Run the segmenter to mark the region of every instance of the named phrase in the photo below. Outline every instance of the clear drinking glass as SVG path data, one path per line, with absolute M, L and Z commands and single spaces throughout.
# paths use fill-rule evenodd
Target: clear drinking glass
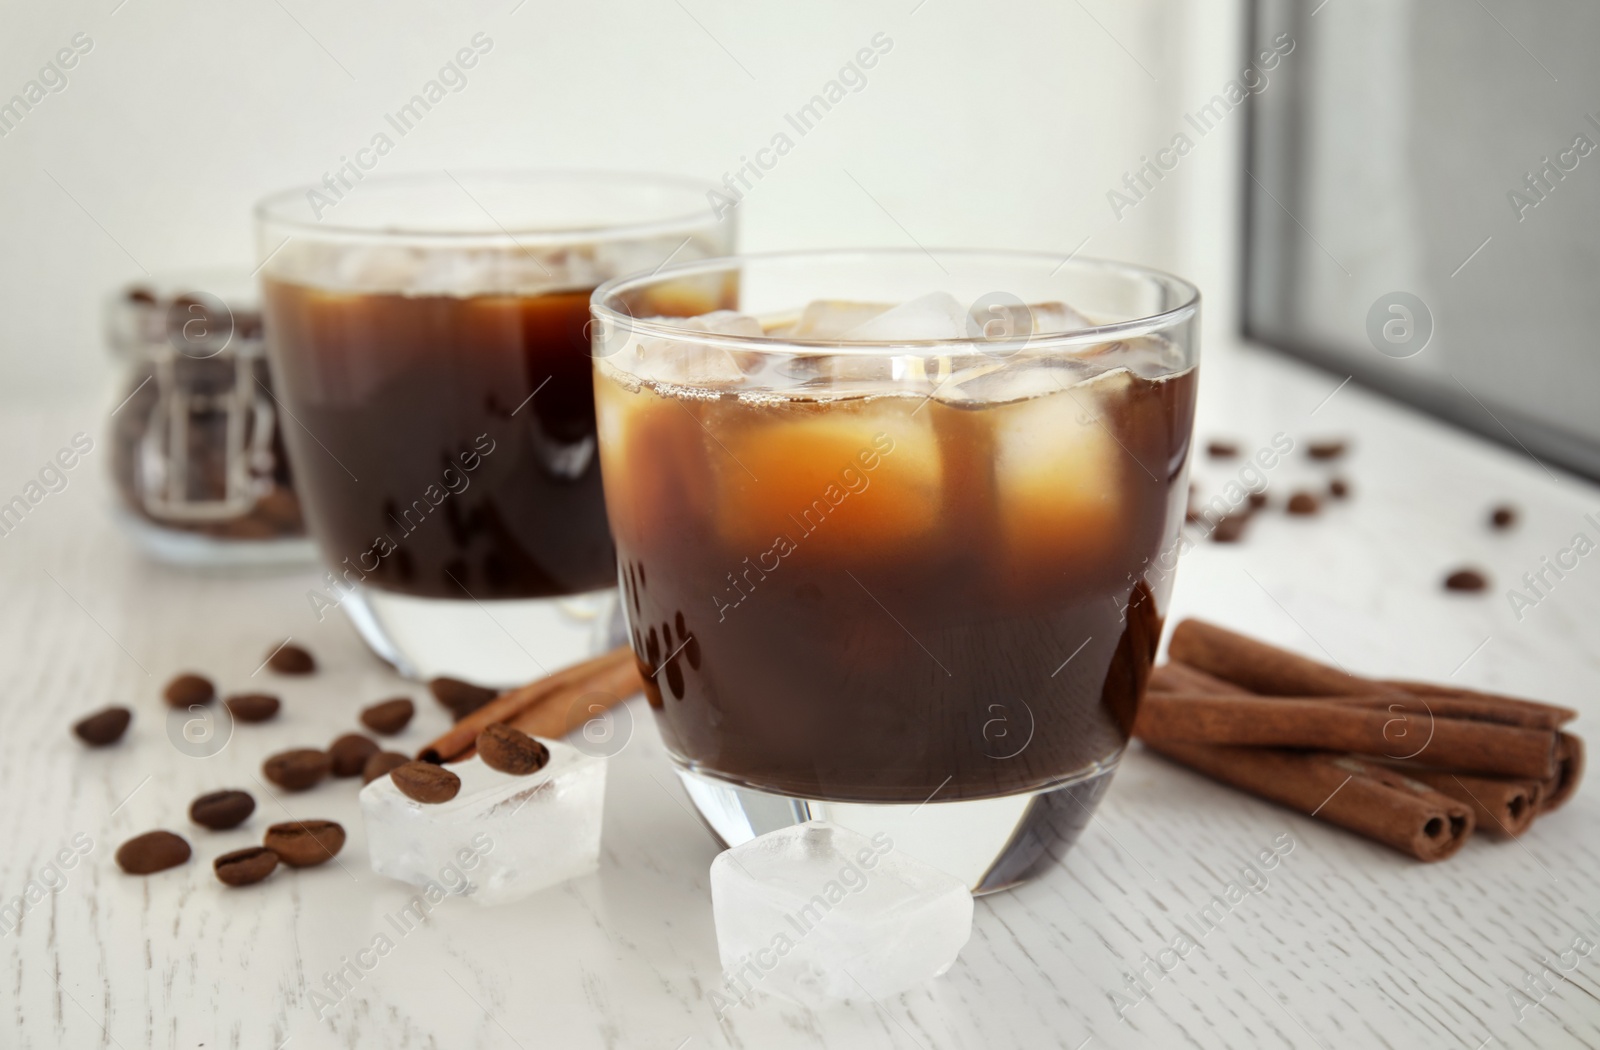
M 1198 293 L 1188 282 L 1134 266 L 1029 253 L 881 251 L 744 256 L 678 265 L 605 283 L 594 293 L 596 389 L 604 483 L 629 632 L 664 739 L 689 794 L 710 827 L 729 845 L 808 818 L 889 834 L 900 847 L 989 892 L 1016 883 L 1060 853 L 1086 824 L 1122 753 L 1157 649 L 1185 507 L 1197 359 Z
M 373 649 L 407 675 L 452 675 L 496 686 L 526 681 L 603 642 L 614 610 L 615 552 L 606 526 L 596 442 L 587 307 L 592 288 L 620 274 L 729 252 L 734 222 L 714 216 L 704 185 L 669 178 L 598 173 L 445 173 L 366 179 L 350 187 L 318 185 L 270 196 L 256 208 L 265 326 L 277 397 L 285 411 L 284 433 L 308 523 L 330 571 L 307 600 L 318 620 L 343 607 Z

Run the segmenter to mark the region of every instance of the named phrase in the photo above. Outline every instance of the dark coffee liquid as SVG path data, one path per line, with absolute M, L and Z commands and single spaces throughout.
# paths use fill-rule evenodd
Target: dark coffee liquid
M 339 293 L 270 280 L 265 285 L 265 318 L 277 394 L 292 416 L 282 426 L 310 527 L 334 572 L 369 585 L 412 595 L 461 599 L 537 598 L 586 592 L 615 583 L 615 556 L 605 516 L 597 451 L 585 289 L 538 295 L 453 296 Z
M 1011 404 L 963 406 L 903 397 L 831 401 L 766 400 L 599 383 L 608 497 L 635 647 L 667 745 L 684 761 L 727 779 L 797 796 L 841 800 L 914 802 L 997 796 L 1043 787 L 1112 759 L 1126 742 L 1155 653 L 1171 571 L 1154 568 L 1181 526 L 1195 383 L 1192 371 L 1157 381 L 1119 373 L 1058 393 Z

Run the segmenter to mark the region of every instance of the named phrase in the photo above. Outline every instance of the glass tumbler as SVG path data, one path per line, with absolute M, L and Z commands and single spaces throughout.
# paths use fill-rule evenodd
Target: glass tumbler
M 288 447 L 309 527 L 328 572 L 307 594 L 308 615 L 319 621 L 341 607 L 376 653 L 413 677 L 454 676 L 497 687 L 526 682 L 605 643 L 614 609 L 615 555 L 605 516 L 596 441 L 588 305 L 589 292 L 608 278 L 670 262 L 726 254 L 735 238 L 731 216 L 718 220 L 700 183 L 655 176 L 557 172 L 445 173 L 367 178 L 349 187 L 316 185 L 271 196 L 256 208 L 268 351 Z
M 1184 514 L 1197 369 L 1198 291 L 1184 280 L 1130 265 L 1015 252 L 886 250 L 755 255 L 677 264 L 608 282 L 594 292 L 596 383 L 602 471 L 629 632 L 661 733 L 690 797 L 712 830 L 730 846 L 787 824 L 820 818 L 875 834 L 988 892 L 1013 884 L 1060 855 L 1087 822 L 1125 747 L 1157 648 Z

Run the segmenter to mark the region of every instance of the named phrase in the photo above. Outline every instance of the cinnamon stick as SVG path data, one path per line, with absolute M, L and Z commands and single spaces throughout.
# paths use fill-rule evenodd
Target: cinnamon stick
M 1557 768 L 1555 774 L 1543 783 L 1539 810 L 1540 814 L 1548 813 L 1565 804 L 1575 792 L 1585 767 L 1585 749 L 1582 739 L 1573 734 L 1563 732 L 1558 734 L 1557 749 Z
M 585 724 L 609 708 L 641 690 L 643 682 L 631 653 L 628 662 L 604 669 L 589 679 L 565 686 L 553 692 L 537 704 L 525 710 L 510 721 L 512 726 L 532 736 L 554 739 L 562 737 Z
M 1481 777 L 1435 770 L 1425 770 L 1406 767 L 1404 774 L 1473 808 L 1477 830 L 1512 837 L 1519 836 L 1531 826 L 1538 812 L 1542 788 L 1540 782 Z
M 1535 729 L 1553 730 L 1576 717 L 1576 711 L 1561 706 L 1449 686 L 1403 681 L 1381 681 L 1350 674 L 1204 621 L 1189 619 L 1177 625 L 1169 645 L 1169 658 L 1239 685 L 1256 694 L 1295 696 L 1386 695 L 1397 691 L 1424 698 L 1435 715 L 1489 721 Z
M 1421 719 L 1391 712 L 1387 707 L 1298 698 L 1150 692 L 1143 698 L 1133 733 L 1141 739 L 1211 744 L 1306 748 L 1406 759 L 1441 768 L 1543 780 L 1556 775 L 1556 732 L 1444 717 Z M 1392 698 L 1379 696 L 1378 701 L 1391 704 Z
M 1174 660 L 1153 668 L 1148 689 L 1159 692 L 1200 693 L 1211 695 L 1251 695 L 1249 690 L 1178 661 Z
M 513 723 L 516 718 L 564 690 L 578 688 L 581 696 L 587 682 L 604 680 L 610 687 L 607 691 L 630 695 L 641 687 L 633 653 L 627 645 L 563 669 L 527 685 L 508 691 L 456 722 L 454 726 L 420 751 L 417 758 L 435 762 L 450 762 L 471 756 L 477 735 L 485 726 L 496 723 Z M 540 734 L 558 736 L 563 734 Z
M 1476 824 L 1472 808 L 1394 770 L 1353 757 L 1325 753 L 1146 740 L 1145 746 L 1204 775 L 1373 839 L 1423 861 L 1432 862 L 1451 857 L 1464 843 Z

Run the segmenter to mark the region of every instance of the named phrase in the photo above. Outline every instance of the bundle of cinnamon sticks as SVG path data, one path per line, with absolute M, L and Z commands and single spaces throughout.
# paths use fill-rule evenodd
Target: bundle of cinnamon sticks
M 555 740 L 602 714 L 608 708 L 643 689 L 643 682 L 634 653 L 625 645 L 611 651 L 553 673 L 530 684 L 507 691 L 456 721 L 451 729 L 422 749 L 416 758 L 435 763 L 450 763 L 473 757 L 478 734 L 489 725 L 503 722 L 532 736 Z
M 1198 772 L 1377 840 L 1427 862 L 1445 859 L 1460 849 L 1474 829 L 1514 837 L 1571 797 L 1583 772 L 1584 751 L 1581 739 L 1561 728 L 1577 715 L 1570 708 L 1452 686 L 1360 677 L 1196 619 L 1179 623 L 1169 645 L 1169 663 L 1155 668 L 1133 732 L 1147 747 Z

